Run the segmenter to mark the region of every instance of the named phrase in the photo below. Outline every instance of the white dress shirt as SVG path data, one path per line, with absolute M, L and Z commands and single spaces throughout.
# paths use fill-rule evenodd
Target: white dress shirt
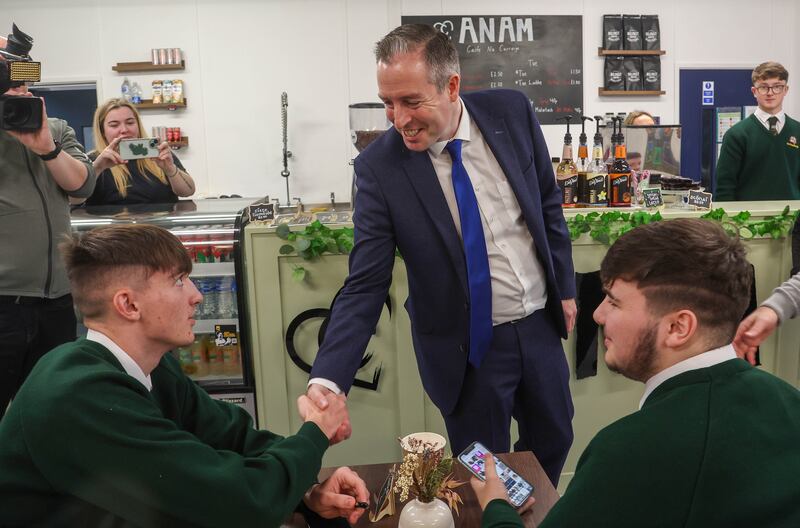
M 536 254 L 533 240 L 524 219 L 518 202 L 509 182 L 476 123 L 471 119 L 463 101 L 459 100 L 461 105 L 461 117 L 458 128 L 453 138 L 462 140 L 462 159 L 475 193 L 480 213 L 487 249 L 491 279 L 492 299 L 492 318 L 495 325 L 525 317 L 545 306 L 547 297 L 544 270 Z M 429 148 L 428 152 L 459 236 L 461 232 L 460 217 L 452 181 L 452 161 L 445 149 L 449 140 L 436 143 Z
M 639 409 L 641 409 L 646 400 L 653 391 L 660 385 L 669 379 L 688 371 L 710 367 L 723 362 L 737 358 L 733 345 L 729 344 L 722 347 L 717 348 L 686 359 L 667 368 L 647 380 L 644 394 L 640 400 Z
M 152 381 L 150 375 L 145 375 L 141 368 L 124 350 L 106 335 L 93 329 L 89 329 L 86 336 L 87 340 L 95 342 L 107 348 L 118 360 L 127 374 L 141 383 L 150 391 L 152 390 Z
M 759 107 L 754 113 L 756 117 L 768 131 L 770 128 L 768 118 L 774 115 L 766 112 Z M 780 133 L 785 123 L 785 112 L 782 110 L 773 116 L 778 118 L 776 125 L 777 132 Z

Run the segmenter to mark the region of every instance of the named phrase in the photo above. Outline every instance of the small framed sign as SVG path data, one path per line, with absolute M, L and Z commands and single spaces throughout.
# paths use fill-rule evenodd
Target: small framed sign
M 248 207 L 248 213 L 251 222 L 272 222 L 275 218 L 275 203 L 263 203 L 261 204 L 255 204 Z
M 643 189 L 642 192 L 645 207 L 651 208 L 656 207 L 663 205 L 663 197 L 660 189 L 656 188 L 649 189 Z
M 689 193 L 687 203 L 693 206 L 704 209 L 710 209 L 712 200 L 712 194 L 710 193 L 699 191 L 694 190 L 690 190 Z

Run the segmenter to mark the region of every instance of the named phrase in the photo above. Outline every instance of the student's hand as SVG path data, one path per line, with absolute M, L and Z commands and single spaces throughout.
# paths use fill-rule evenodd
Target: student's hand
M 337 396 L 325 386 L 314 383 L 309 386 L 306 395 L 321 409 L 325 409 L 328 404 L 327 398 L 330 396 Z M 333 445 L 347 439 L 351 436 L 352 430 L 348 414 L 345 421 L 342 424 L 337 432 L 331 440 L 331 445 Z
M 349 421 L 349 419 L 344 396 L 340 396 L 333 394 L 327 396 L 327 404 L 325 408 L 321 410 L 307 395 L 302 395 L 297 399 L 298 411 L 305 422 L 312 421 L 319 427 L 329 440 L 333 440 L 339 429 L 344 423 Z
M 486 453 L 485 462 L 485 470 L 486 480 L 482 481 L 474 476 L 470 479 L 470 484 L 474 491 L 477 497 L 482 510 L 485 510 L 487 506 L 492 500 L 499 499 L 508 501 L 508 495 L 504 484 L 499 478 L 496 472 L 494 458 L 491 453 Z M 522 514 L 533 506 L 535 499 L 531 496 L 522 506 L 518 511 Z
M 566 325 L 567 333 L 572 332 L 575 324 L 577 313 L 577 308 L 575 298 L 571 299 L 561 300 L 562 308 Z
M 93 164 L 95 171 L 98 175 L 103 171 L 118 165 L 125 164 L 126 162 L 119 153 L 119 143 L 122 138 L 117 136 L 105 149 L 103 149 L 94 161 Z
M 779 321 L 777 313 L 772 309 L 766 306 L 762 306 L 758 308 L 740 323 L 733 341 L 733 345 L 738 356 L 745 359 L 755 366 L 755 356 L 758 346 L 777 328 Z
M 340 467 L 323 483 L 314 485 L 306 494 L 303 500 L 310 509 L 324 518 L 346 517 L 350 524 L 355 524 L 367 509 L 363 508 L 356 508 L 356 502 L 369 502 L 369 493 L 364 482 L 354 471 L 346 467 Z

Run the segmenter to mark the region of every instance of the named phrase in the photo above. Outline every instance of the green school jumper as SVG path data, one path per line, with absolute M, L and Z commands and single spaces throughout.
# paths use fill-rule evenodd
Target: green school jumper
M 769 528 L 800 528 L 800 392 L 780 379 L 753 367 L 742 359 L 733 359 L 710 367 L 689 371 L 669 379 L 655 389 L 640 410 L 621 419 L 600 431 L 580 457 L 575 474 L 564 495 L 548 514 L 540 528 L 580 528 L 591 527 L 638 528 L 643 527 L 720 528 L 750 527 Z
M 126 373 L 113 354 L 98 343 L 81 339 L 61 346 L 44 356 L 37 364 L 0 423 L 0 526 L 43 526 L 231 527 L 246 526 L 277 527 L 295 508 L 316 479 L 329 440 L 314 423 L 305 423 L 294 436 L 284 438 L 266 431 L 254 429 L 247 413 L 234 405 L 214 400 L 183 374 L 177 361 L 167 353 L 152 374 L 152 392 Z
M 714 201 L 787 200 L 800 200 L 800 123 L 786 116 L 785 123 L 780 133 L 776 136 L 771 135 L 768 129 L 761 124 L 754 114 L 733 126 L 724 136 L 716 171 L 716 189 L 714 195 Z

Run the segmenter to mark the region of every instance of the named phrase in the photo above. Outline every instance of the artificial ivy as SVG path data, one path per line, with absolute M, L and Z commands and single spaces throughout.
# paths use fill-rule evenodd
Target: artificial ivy
M 611 245 L 621 236 L 637 226 L 663 220 L 660 212 L 651 213 L 644 211 L 625 212 L 621 211 L 609 211 L 605 212 L 593 212 L 586 214 L 577 214 L 566 221 L 571 240 L 575 240 L 587 232 L 592 239 L 606 245 Z M 713 209 L 699 218 L 718 222 L 731 235 L 737 234 L 743 239 L 749 239 L 759 236 L 769 236 L 775 239 L 783 238 L 791 232 L 800 211 L 791 212 L 788 205 L 779 215 L 765 217 L 759 220 L 750 220 L 751 212 L 743 211 L 731 216 L 721 208 Z
M 353 246 L 353 228 L 347 227 L 332 229 L 315 220 L 301 231 L 292 231 L 284 224 L 277 227 L 276 235 L 287 242 L 279 248 L 280 255 L 290 255 L 295 254 L 307 261 L 311 261 L 326 253 L 335 254 L 349 254 Z M 622 235 L 638 226 L 664 220 L 659 212 L 613 210 L 604 212 L 591 212 L 587 214 L 578 214 L 565 220 L 571 240 L 575 240 L 587 232 L 592 239 L 606 245 L 611 245 Z M 743 211 L 731 216 L 721 208 L 713 209 L 699 218 L 718 222 L 731 235 L 737 234 L 744 239 L 749 239 L 759 236 L 769 236 L 775 239 L 786 237 L 792 230 L 800 210 L 791 212 L 788 205 L 779 215 L 765 217 L 760 220 L 750 220 L 751 212 Z M 294 266 L 293 277 L 298 282 L 303 281 L 309 273 L 303 266 Z

